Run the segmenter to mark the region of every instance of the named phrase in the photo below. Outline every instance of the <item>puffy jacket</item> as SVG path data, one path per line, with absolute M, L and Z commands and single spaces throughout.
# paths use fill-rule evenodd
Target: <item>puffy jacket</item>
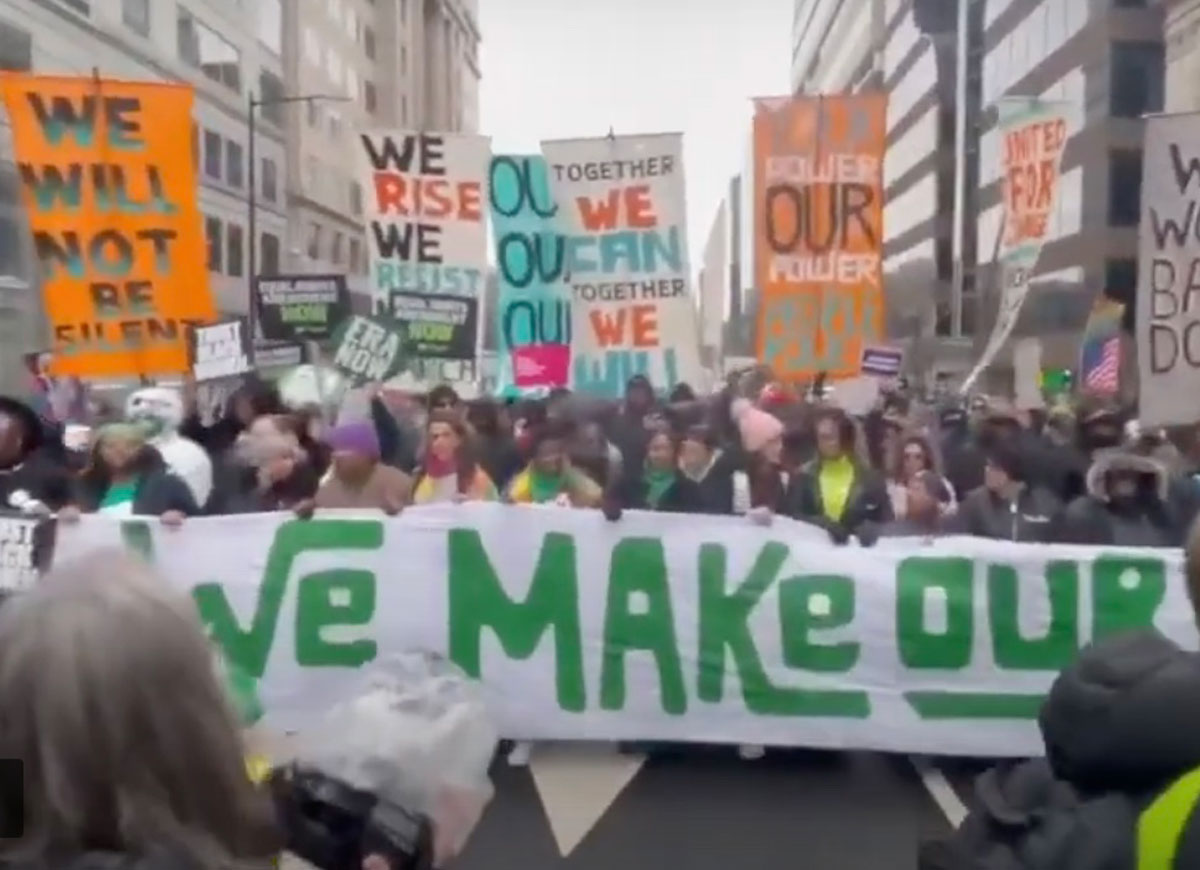
M 1066 510 L 1058 539 L 1066 543 L 1118 546 L 1171 547 L 1181 545 L 1185 531 L 1171 496 L 1170 482 L 1165 467 L 1151 458 L 1120 450 L 1099 452 L 1086 476 L 1087 494 L 1073 501 Z M 1107 477 L 1112 471 L 1125 471 L 1142 475 L 1146 482 L 1139 497 L 1129 501 L 1115 501 L 1108 490 Z
M 949 524 L 951 532 L 992 539 L 1024 542 L 1043 543 L 1055 541 L 1061 519 L 1061 505 L 1052 494 L 1040 488 L 1027 486 L 1021 489 L 1015 503 L 999 497 L 985 487 L 980 487 L 968 495 Z
M 1149 630 L 1121 634 L 1092 644 L 1057 678 L 1038 717 L 1047 757 L 987 771 L 976 783 L 977 804 L 957 832 L 943 842 L 922 849 L 920 870 L 1127 870 L 1135 866 L 1137 824 L 1142 812 L 1178 778 L 1200 766 L 1200 654 L 1184 651 L 1156 632 Z M 1200 867 L 1200 814 L 1187 824 L 1177 846 L 1175 868 Z

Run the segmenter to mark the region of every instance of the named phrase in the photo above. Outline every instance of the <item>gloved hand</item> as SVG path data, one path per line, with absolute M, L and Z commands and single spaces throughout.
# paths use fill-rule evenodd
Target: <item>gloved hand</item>
M 868 521 L 861 524 L 858 529 L 856 536 L 863 547 L 871 547 L 876 544 L 880 536 L 881 528 L 877 523 Z
M 616 522 L 621 520 L 623 515 L 623 509 L 619 499 L 611 496 L 605 496 L 602 502 L 601 508 L 604 518 L 610 522 Z
M 848 543 L 850 536 L 849 531 L 842 525 L 838 523 L 830 523 L 828 529 L 832 542 L 836 545 L 844 545 Z

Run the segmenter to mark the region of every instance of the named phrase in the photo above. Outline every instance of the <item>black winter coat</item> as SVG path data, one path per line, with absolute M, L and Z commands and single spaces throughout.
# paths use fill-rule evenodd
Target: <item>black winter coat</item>
M 0 469 L 0 509 L 15 507 L 10 500 L 14 494 L 23 493 L 47 506 L 51 510 L 56 511 L 73 501 L 73 482 L 66 466 L 45 452 L 38 450 L 27 456 L 20 464 L 8 469 Z
M 1015 504 L 998 497 L 985 487 L 981 486 L 967 496 L 950 522 L 949 533 L 1016 542 L 1046 543 L 1056 541 L 1060 531 L 1062 508 L 1058 500 L 1045 489 L 1026 487 L 1020 491 Z
M 884 477 L 856 462 L 854 479 L 841 518 L 832 521 L 825 515 L 820 487 L 820 460 L 814 460 L 803 467 L 799 474 L 791 478 L 785 499 L 787 515 L 828 529 L 835 540 L 843 540 L 848 536 L 866 532 L 869 525 L 872 538 L 878 535 L 879 529 L 894 518 Z
M 201 513 L 190 490 L 186 483 L 167 469 L 160 458 L 154 463 L 147 463 L 139 473 L 132 509 L 134 515 L 158 516 L 171 511 L 177 511 L 190 517 Z M 88 513 L 97 511 L 108 487 L 108 480 L 98 476 L 85 475 L 80 481 L 76 503 L 82 512 Z M 157 451 L 153 451 L 153 456 L 158 457 Z
M 1086 476 L 1087 494 L 1078 498 L 1070 504 L 1064 514 L 1058 540 L 1064 543 L 1107 546 L 1150 547 L 1173 547 L 1182 545 L 1186 529 L 1173 498 L 1167 469 L 1151 458 L 1121 451 L 1108 451 L 1098 454 Z M 1142 492 L 1137 498 L 1126 501 L 1113 501 L 1107 488 L 1107 474 L 1118 469 L 1143 476 Z
M 1039 721 L 1047 757 L 989 771 L 976 782 L 977 804 L 957 832 L 939 844 L 922 848 L 920 870 L 1125 870 L 1135 866 L 1137 818 L 1144 809 L 1181 776 L 1200 766 L 1200 654 L 1184 651 L 1151 629 L 1113 636 L 1090 645 L 1057 679 L 1041 710 Z M 1200 817 L 1193 813 L 1177 845 L 1175 868 L 1200 867 Z
M 655 505 L 648 504 L 646 486 L 641 474 L 626 473 L 610 495 L 623 510 L 648 510 L 672 513 L 706 513 L 706 507 L 700 487 L 693 481 L 677 471 L 674 481 Z

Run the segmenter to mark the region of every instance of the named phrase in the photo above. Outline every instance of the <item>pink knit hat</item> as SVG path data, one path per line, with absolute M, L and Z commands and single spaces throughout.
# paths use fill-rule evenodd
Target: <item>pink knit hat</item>
M 750 453 L 759 452 L 769 441 L 782 436 L 784 427 L 781 421 L 771 414 L 756 408 L 747 399 L 736 399 L 731 406 L 732 417 L 739 429 L 744 449 Z

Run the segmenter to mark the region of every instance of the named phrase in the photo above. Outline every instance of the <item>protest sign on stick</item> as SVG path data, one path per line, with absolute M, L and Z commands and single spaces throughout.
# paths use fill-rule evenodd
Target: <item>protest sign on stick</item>
M 194 327 L 190 330 L 189 343 L 189 360 L 193 378 L 197 383 L 240 376 L 251 370 L 249 332 L 244 319 L 236 318 L 214 324 Z
M 1200 113 L 1147 118 L 1143 156 L 1142 210 L 1140 227 L 1139 274 L 1136 317 L 1138 366 L 1140 383 L 1139 418 L 1143 424 L 1157 426 L 1193 423 L 1200 419 L 1200 243 Z
M 31 515 L 20 510 L 0 509 L 0 596 L 31 587 L 50 566 L 53 560 L 57 523 L 52 517 Z M 17 501 L 27 502 L 27 494 L 25 500 L 18 496 Z
M 259 323 L 264 339 L 269 341 L 318 340 L 329 339 L 351 311 L 351 299 L 345 275 L 329 274 L 325 275 L 284 275 L 272 277 L 259 277 L 255 283 L 255 300 L 258 306 Z
M 551 192 L 546 161 L 541 155 L 496 155 L 490 164 L 489 189 L 491 221 L 495 238 L 498 287 L 498 301 L 495 325 L 498 355 L 498 394 L 509 396 L 569 385 L 572 324 L 570 289 L 566 282 L 565 256 L 566 236 L 559 230 L 557 206 Z
M 886 96 L 878 92 L 853 95 L 765 99 L 757 100 L 754 121 L 755 177 L 754 209 L 755 267 L 762 298 L 758 313 L 758 359 L 787 382 L 805 381 L 822 372 L 833 378 L 858 376 L 864 344 L 876 344 L 883 337 L 884 303 L 882 280 L 883 161 L 886 133 Z
M 490 151 L 489 139 L 476 135 L 395 130 L 391 131 L 364 131 L 359 135 L 361 172 L 367 194 L 366 215 L 371 286 L 377 315 L 389 312 L 394 294 L 418 295 L 439 301 L 479 306 L 487 270 L 487 232 L 484 212 Z M 466 335 L 453 346 L 458 358 L 475 359 L 478 341 L 476 332 L 469 337 L 470 356 L 461 356 Z M 446 343 L 429 342 L 425 347 L 434 356 L 448 356 Z M 415 346 L 410 353 L 420 357 L 421 349 Z M 471 322 L 477 329 L 477 316 Z
M 400 373 L 405 367 L 405 350 L 399 326 L 383 318 L 354 315 L 340 329 L 334 340 L 333 365 L 356 384 L 387 381 Z
M 217 312 L 208 286 L 208 272 L 193 160 L 186 145 L 191 135 L 192 86 L 171 83 L 114 81 L 95 77 L 48 77 L 4 72 L 0 87 L 12 127 L 14 152 L 51 330 L 54 374 L 97 378 L 181 374 L 188 370 L 187 335 L 190 326 L 213 321 Z
M 559 206 L 558 224 L 565 238 L 563 272 L 572 294 L 572 387 L 581 392 L 614 398 L 622 395 L 630 376 L 646 375 L 657 390 L 668 391 L 679 383 L 702 384 L 706 377 L 700 358 L 699 323 L 692 295 L 687 243 L 685 189 L 682 138 L 679 134 L 657 134 L 543 142 L 551 189 Z
M 478 300 L 431 294 L 395 292 L 391 294 L 391 315 L 402 331 L 408 354 L 412 357 L 473 360 L 476 356 L 478 328 Z
M 1028 98 L 1013 97 L 1003 99 L 999 105 L 999 132 L 1003 140 L 1000 154 L 1004 212 L 997 249 L 1000 266 L 1001 301 L 994 326 L 980 358 L 961 386 L 961 392 L 968 393 L 982 373 L 990 366 L 1015 329 L 1044 245 L 1056 230 L 1053 220 L 1058 208 L 1060 168 L 1063 150 L 1071 133 L 1065 104 Z

